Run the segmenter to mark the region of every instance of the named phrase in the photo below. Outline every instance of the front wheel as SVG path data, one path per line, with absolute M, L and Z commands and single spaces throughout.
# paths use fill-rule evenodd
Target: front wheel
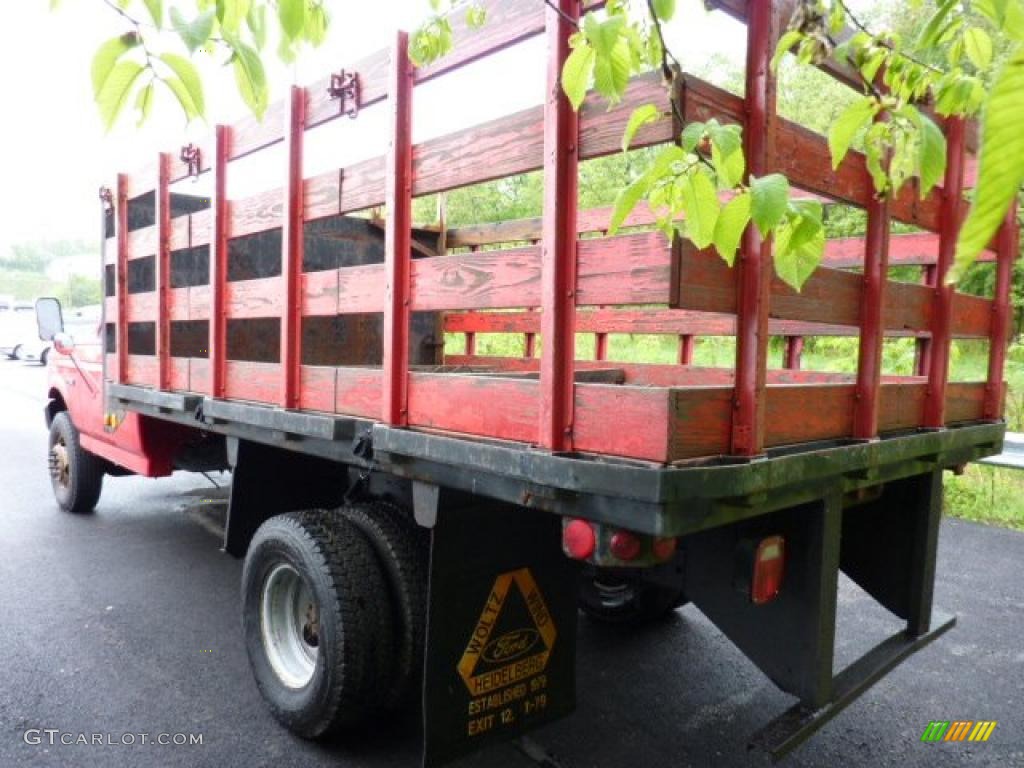
M 54 494 L 59 506 L 64 511 L 79 514 L 91 512 L 99 501 L 104 473 L 102 461 L 96 456 L 84 450 L 80 444 L 79 434 L 66 411 L 62 411 L 53 418 L 50 429 L 48 462 Z
M 636 626 L 653 622 L 666 617 L 686 602 L 685 595 L 682 589 L 660 585 L 644 580 L 641 572 L 621 569 L 609 569 L 587 566 L 581 575 L 578 602 L 579 608 L 590 618 L 604 623 Z
M 354 724 L 379 699 L 381 682 L 387 679 L 387 670 L 379 668 L 380 647 L 391 648 L 384 579 L 369 542 L 353 524 L 328 512 L 313 510 L 279 515 L 268 520 L 257 530 L 245 558 L 242 579 L 242 609 L 245 644 L 256 683 L 273 715 L 290 730 L 305 738 L 317 738 Z

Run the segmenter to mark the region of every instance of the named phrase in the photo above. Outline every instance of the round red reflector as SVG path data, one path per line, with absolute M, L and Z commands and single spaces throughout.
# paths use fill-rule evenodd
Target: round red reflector
M 589 558 L 594 552 L 596 543 L 594 532 L 590 524 L 583 520 L 575 519 L 566 524 L 563 531 L 563 546 L 566 553 L 572 558 L 583 560 Z
M 653 553 L 656 559 L 664 561 L 670 559 L 675 553 L 677 545 L 677 539 L 673 537 L 666 537 L 664 538 L 655 538 L 652 545 Z
M 626 531 L 618 531 L 612 535 L 609 545 L 610 550 L 613 556 L 620 560 L 626 561 L 630 561 L 634 559 L 640 554 L 641 546 L 640 539 L 633 533 Z

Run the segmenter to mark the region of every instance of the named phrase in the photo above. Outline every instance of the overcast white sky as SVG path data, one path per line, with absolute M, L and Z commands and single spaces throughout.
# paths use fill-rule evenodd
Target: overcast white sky
M 57 13 L 48 12 L 49 0 L 20 0 L 6 3 L 0 33 L 0 147 L 0 254 L 5 254 L 12 242 L 48 238 L 96 237 L 98 226 L 97 188 L 119 170 L 133 170 L 159 150 L 173 150 L 210 132 L 207 124 L 196 123 L 186 131 L 176 106 L 159 101 L 149 122 L 139 130 L 133 120 L 122 120 L 111 134 L 105 136 L 93 103 L 89 72 L 92 55 L 99 43 L 125 30 L 124 22 L 99 0 L 63 0 Z M 544 81 L 544 49 L 540 38 L 418 89 L 414 113 L 415 141 L 477 123 L 541 102 Z M 397 28 L 412 30 L 429 9 L 428 0 L 333 0 L 331 33 L 322 48 L 306 51 L 294 67 L 270 59 L 271 99 L 278 98 L 290 82 L 307 83 L 389 44 Z M 684 0 L 670 30 L 672 46 L 691 69 L 716 53 L 741 62 L 745 37 L 743 27 L 718 13 L 706 14 L 699 0 Z M 382 111 L 366 110 L 356 121 L 340 120 L 309 144 L 307 174 L 383 151 Z M 209 124 L 233 121 L 245 113 L 229 70 L 210 65 L 204 69 Z M 232 197 L 250 194 L 260 187 L 279 186 L 284 175 L 239 168 L 229 192 Z M 275 171 L 283 161 L 271 156 L 266 159 Z M 339 154 L 324 155 L 328 140 Z

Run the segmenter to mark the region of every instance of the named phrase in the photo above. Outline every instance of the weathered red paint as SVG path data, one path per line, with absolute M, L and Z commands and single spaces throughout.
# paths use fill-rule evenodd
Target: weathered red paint
M 857 382 L 854 401 L 853 438 L 870 439 L 877 437 L 878 428 L 879 392 L 885 331 L 885 291 L 887 286 L 889 238 L 890 234 L 888 197 L 875 196 L 867 209 L 867 232 L 865 244 L 860 334 L 858 354 Z M 869 176 L 864 183 L 872 184 Z
M 170 322 L 168 302 L 168 293 L 170 285 L 170 240 L 171 236 L 170 197 L 170 153 L 158 153 L 154 200 L 157 241 L 155 252 L 155 301 L 156 305 L 155 348 L 157 364 L 156 388 L 162 390 L 170 389 Z
M 936 428 L 944 427 L 946 392 L 951 336 L 951 319 L 953 308 L 954 286 L 945 284 L 945 277 L 953 263 L 959 230 L 963 182 L 965 125 L 963 117 L 952 117 L 947 120 L 947 162 L 942 193 L 942 211 L 939 252 L 937 262 L 931 325 L 930 364 L 928 374 L 928 389 L 924 406 L 923 422 L 925 427 Z
M 574 335 L 577 227 L 579 118 L 561 88 L 561 70 L 570 50 L 568 40 L 575 31 L 572 19 L 578 18 L 579 0 L 554 0 L 557 7 L 545 6 L 547 48 L 547 93 L 544 108 L 544 205 L 541 253 L 541 331 L 543 340 L 540 371 L 539 444 L 553 451 L 567 450 L 572 447 Z
M 983 419 L 997 419 L 1002 415 L 1005 392 L 1003 380 L 1007 345 L 1009 341 L 1011 317 L 1011 303 L 1010 296 L 1013 273 L 1013 265 L 1019 255 L 1019 227 L 1016 198 L 1006 216 L 997 236 L 998 252 L 994 293 L 987 379 L 983 412 Z
M 770 239 L 762 239 L 752 221 L 744 234 L 737 269 L 737 331 L 736 380 L 731 425 L 730 453 L 742 456 L 752 456 L 761 453 L 764 447 L 765 374 L 767 363 L 767 332 L 772 253 Z M 771 163 L 774 105 L 774 80 L 769 66 L 777 25 L 771 2 L 753 3 L 749 10 L 746 73 L 746 119 L 743 132 L 748 171 L 751 176 L 763 176 Z
M 693 335 L 689 334 L 684 334 L 679 336 L 678 345 L 678 363 L 681 365 L 691 365 L 695 349 L 695 339 Z
M 213 170 L 213 191 L 211 206 L 213 216 L 210 254 L 209 339 L 209 387 L 213 397 L 221 398 L 225 396 L 226 372 L 226 327 L 225 300 L 227 277 L 228 240 L 230 232 L 229 202 L 227 198 L 227 167 L 233 131 L 230 126 L 216 125 L 215 132 Z
M 116 380 L 123 383 L 128 382 L 128 343 L 127 332 L 128 320 L 127 297 L 128 225 L 127 209 L 128 199 L 128 175 L 118 173 L 114 197 L 115 213 L 116 255 L 116 301 L 117 305 L 116 328 Z
M 304 242 L 303 148 L 307 94 L 304 88 L 292 85 L 288 101 L 285 122 L 285 148 L 287 185 L 284 200 L 282 239 L 282 267 L 279 288 L 282 303 L 280 311 L 282 319 L 280 328 L 281 370 L 282 374 L 280 404 L 287 409 L 300 408 L 300 372 L 302 332 L 302 305 L 301 282 Z
M 788 370 L 799 370 L 801 366 L 801 361 L 804 344 L 804 336 L 786 336 L 783 363 L 783 367 Z
M 385 228 L 385 267 L 387 278 L 383 331 L 382 421 L 393 425 L 405 425 L 408 421 L 408 371 L 409 345 L 412 202 L 412 103 L 413 71 L 408 55 L 408 34 L 399 31 L 392 48 L 388 84 L 390 144 L 387 156 L 385 182 L 388 217 Z

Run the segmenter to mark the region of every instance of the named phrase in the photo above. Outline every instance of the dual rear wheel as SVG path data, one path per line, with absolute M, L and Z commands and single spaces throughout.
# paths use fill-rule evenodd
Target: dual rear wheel
M 347 505 L 335 511 L 312 510 L 276 516 L 263 524 L 255 534 L 246 556 L 242 577 L 243 625 L 246 647 L 258 687 L 276 718 L 291 730 L 308 738 L 318 738 L 352 726 L 371 713 L 403 708 L 418 689 L 425 631 L 427 561 L 424 535 L 402 510 L 383 502 Z

